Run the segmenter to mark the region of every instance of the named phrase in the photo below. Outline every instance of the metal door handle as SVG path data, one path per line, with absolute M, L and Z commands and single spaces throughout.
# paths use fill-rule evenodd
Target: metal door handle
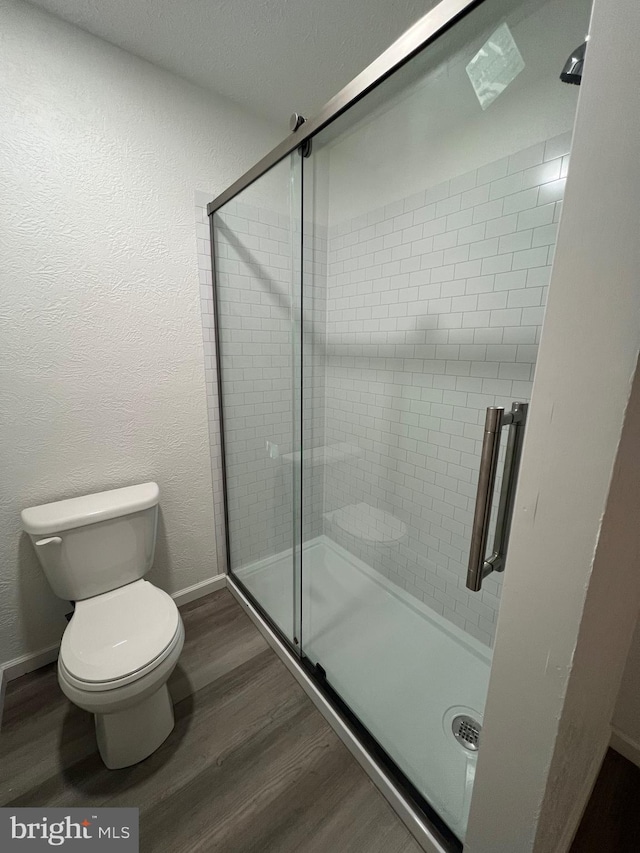
M 487 407 L 480 466 L 476 503 L 473 522 L 471 544 L 466 584 L 467 588 L 473 591 L 479 591 L 485 577 L 493 571 L 503 571 L 508 544 L 528 404 L 515 401 L 507 414 L 503 407 Z M 501 428 L 508 425 L 509 431 L 493 547 L 491 557 L 485 558 L 500 443 Z

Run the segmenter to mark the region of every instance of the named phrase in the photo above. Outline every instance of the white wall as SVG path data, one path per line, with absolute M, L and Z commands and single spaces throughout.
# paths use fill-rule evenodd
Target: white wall
M 171 592 L 217 574 L 209 456 L 193 208 L 195 188 L 219 193 L 277 141 L 278 133 L 233 105 L 30 6 L 3 0 L 0 9 L 3 49 L 0 89 L 0 153 L 3 182 L 0 204 L 4 240 L 1 259 L 3 365 L 0 440 L 3 451 L 0 557 L 0 663 L 56 642 L 65 624 L 61 614 L 70 608 L 52 595 L 20 525 L 19 512 L 23 507 L 73 495 L 155 479 L 161 486 L 161 517 L 156 562 L 150 578 Z

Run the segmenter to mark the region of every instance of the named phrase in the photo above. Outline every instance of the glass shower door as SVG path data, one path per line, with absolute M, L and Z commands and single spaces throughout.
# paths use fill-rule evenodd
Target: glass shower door
M 221 422 L 226 489 L 226 525 L 229 570 L 255 603 L 268 615 L 288 642 L 299 649 L 300 621 L 300 518 L 301 342 L 300 321 L 301 231 L 300 224 L 301 158 L 294 152 L 213 214 L 214 258 L 216 288 L 218 363 L 222 397 Z
M 568 53 L 583 41 L 589 25 L 590 0 L 487 0 L 313 138 L 304 172 L 305 232 L 312 235 L 316 264 L 305 270 L 304 323 L 315 371 L 308 394 L 317 428 L 303 448 L 323 497 L 302 511 L 309 531 L 302 557 L 303 651 L 320 677 L 384 751 L 451 840 L 464 840 L 477 758 L 503 574 L 493 571 L 476 591 L 466 586 L 487 408 L 529 401 L 563 194 L 578 90 L 558 80 Z M 496 497 L 489 543 L 495 529 Z

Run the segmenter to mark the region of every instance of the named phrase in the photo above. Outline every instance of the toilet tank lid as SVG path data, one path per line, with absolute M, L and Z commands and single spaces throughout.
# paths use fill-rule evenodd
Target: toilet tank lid
M 26 532 L 35 535 L 50 534 L 83 526 L 130 514 L 147 509 L 156 505 L 159 499 L 159 487 L 154 481 L 142 484 L 54 502 L 25 509 L 21 513 L 23 527 Z

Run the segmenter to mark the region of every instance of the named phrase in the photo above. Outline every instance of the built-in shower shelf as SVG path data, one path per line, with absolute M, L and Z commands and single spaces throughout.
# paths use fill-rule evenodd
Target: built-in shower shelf
M 387 511 L 375 507 L 365 502 L 350 504 L 325 514 L 325 519 L 334 524 L 346 533 L 365 541 L 372 543 L 387 543 L 399 541 L 407 534 L 407 527 L 405 523 Z
M 346 443 L 338 443 L 327 446 L 321 446 L 307 449 L 302 452 L 302 457 L 304 465 L 314 467 L 329 464 L 333 464 L 346 461 L 351 458 L 362 456 L 364 452 L 359 446 Z M 300 464 L 301 454 L 299 451 L 292 453 L 284 454 L 282 458 L 287 462 L 293 464 Z

